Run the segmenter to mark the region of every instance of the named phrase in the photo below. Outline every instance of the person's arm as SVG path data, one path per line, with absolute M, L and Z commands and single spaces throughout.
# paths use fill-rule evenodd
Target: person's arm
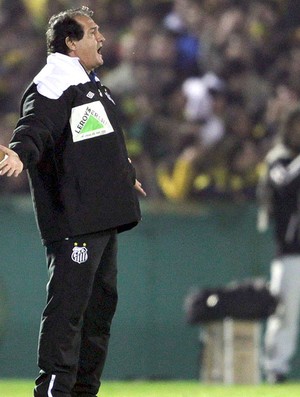
M 71 94 L 61 95 L 54 99 L 47 97 L 40 92 L 42 88 L 33 84 L 26 90 L 21 103 L 21 116 L 17 124 L 8 147 L 18 154 L 19 158 L 23 164 L 23 169 L 28 169 L 37 165 L 42 158 L 47 148 L 54 148 L 56 141 L 60 138 L 64 131 L 65 127 L 69 121 L 70 113 L 72 105 L 72 98 Z
M 12 138 L 8 147 L 0 145 L 0 175 L 14 176 L 16 177 L 25 169 L 39 161 L 46 146 L 52 138 L 51 134 L 54 129 L 54 124 L 52 120 L 59 120 L 58 110 L 59 108 L 54 101 L 46 98 L 34 91 L 30 92 L 29 88 L 27 94 L 23 97 L 25 98 L 21 105 L 22 114 L 13 133 Z

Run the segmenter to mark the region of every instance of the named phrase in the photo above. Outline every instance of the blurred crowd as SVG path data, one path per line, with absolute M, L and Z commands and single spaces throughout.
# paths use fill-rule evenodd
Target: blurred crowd
M 197 200 L 204 198 L 221 198 L 240 201 L 254 198 L 256 186 L 266 152 L 270 149 L 286 110 L 298 103 L 300 96 L 300 2 L 291 0 L 152 0 L 96 0 L 92 1 L 46 0 L 0 0 L 0 28 L 1 32 L 0 51 L 0 143 L 7 145 L 18 116 L 20 98 L 26 86 L 44 64 L 46 56 L 45 27 L 50 15 L 64 9 L 85 4 L 95 11 L 94 17 L 106 39 L 103 51 L 105 63 L 98 72 L 101 82 L 110 88 L 121 110 L 129 154 L 147 193 L 149 198 L 163 198 L 174 201 Z M 23 193 L 29 191 L 25 175 L 20 178 L 1 178 L 0 193 Z

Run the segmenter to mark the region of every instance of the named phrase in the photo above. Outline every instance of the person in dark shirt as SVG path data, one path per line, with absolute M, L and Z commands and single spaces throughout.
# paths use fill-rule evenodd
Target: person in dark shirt
M 280 132 L 280 138 L 268 154 L 265 161 L 266 171 L 258 187 L 258 196 L 261 206 L 259 221 L 259 229 L 266 229 L 268 217 L 272 220 L 276 247 L 276 254 L 271 266 L 271 292 L 280 298 L 280 302 L 275 313 L 268 319 L 265 337 L 265 347 L 264 368 L 267 381 L 271 383 L 279 383 L 287 380 L 290 370 L 291 360 L 297 348 L 299 325 L 300 303 L 300 106 L 289 110 Z
M 42 315 L 38 351 L 38 363 L 40 370 L 34 390 L 34 397 L 95 397 L 100 386 L 100 380 L 106 358 L 111 324 L 117 304 L 117 234 L 138 224 L 141 218 L 137 193 L 145 194 L 140 182 L 136 180 L 134 169 L 128 157 L 116 104 L 108 88 L 102 85 L 94 70 L 103 64 L 101 51 L 105 38 L 92 18 L 93 12 L 86 7 L 61 12 L 50 19 L 47 34 L 48 57 L 46 65 L 34 79 L 24 94 L 21 105 L 21 115 L 8 148 L 0 145 L 4 158 L 0 163 L 0 174 L 17 177 L 25 168 L 28 174 L 37 222 L 43 243 L 46 248 L 49 281 L 47 285 L 47 303 Z

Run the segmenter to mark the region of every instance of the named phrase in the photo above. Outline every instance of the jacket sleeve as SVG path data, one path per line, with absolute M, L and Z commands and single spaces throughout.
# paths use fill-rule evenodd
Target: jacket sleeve
M 64 95 L 57 99 L 50 99 L 45 97 L 38 93 L 35 89 L 31 87 L 24 96 L 21 106 L 21 116 L 14 131 L 9 146 L 18 154 L 26 169 L 38 163 L 42 156 L 46 148 L 53 147 L 55 141 L 63 132 L 67 123 L 69 122 L 69 115 L 70 113 L 68 104 Z

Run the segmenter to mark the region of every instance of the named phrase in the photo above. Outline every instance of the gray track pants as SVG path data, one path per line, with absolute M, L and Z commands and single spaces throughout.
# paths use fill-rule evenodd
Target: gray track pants
M 276 373 L 287 374 L 290 369 L 290 361 L 296 350 L 298 337 L 300 305 L 300 255 L 287 255 L 273 261 L 271 268 L 271 292 L 279 294 L 282 304 L 279 305 L 276 313 L 268 319 L 267 324 L 265 338 L 265 358 L 264 365 L 266 373 Z

